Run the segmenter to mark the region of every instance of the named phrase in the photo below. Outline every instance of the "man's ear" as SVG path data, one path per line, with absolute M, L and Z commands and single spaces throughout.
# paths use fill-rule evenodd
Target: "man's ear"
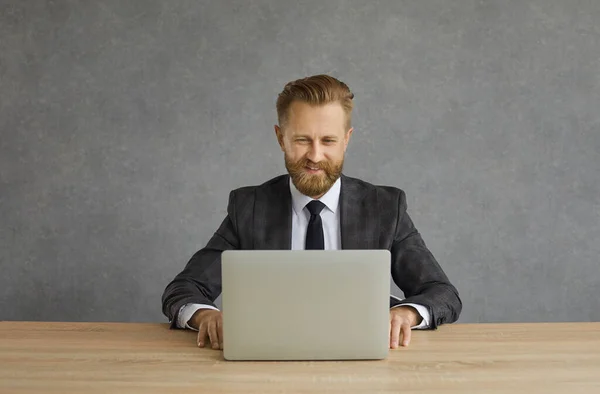
M 283 135 L 283 130 L 277 125 L 274 126 L 276 136 L 279 144 L 282 151 L 284 151 L 284 145 L 283 140 L 284 136 Z
M 345 133 L 344 142 L 344 151 L 346 151 L 348 144 L 350 140 L 351 136 L 353 132 L 353 128 L 351 128 Z

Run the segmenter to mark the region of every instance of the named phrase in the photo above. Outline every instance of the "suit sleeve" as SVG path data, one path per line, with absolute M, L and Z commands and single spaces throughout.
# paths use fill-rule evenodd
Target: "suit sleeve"
M 455 322 L 458 318 L 462 309 L 462 303 L 457 290 L 450 282 L 448 278 L 426 245 L 413 223 L 407 212 L 406 194 L 401 190 L 398 202 L 398 220 L 394 239 L 391 251 L 392 257 L 392 277 L 394 281 L 403 292 L 405 297 L 402 301 L 396 300 L 395 305 L 410 303 L 419 304 L 428 308 L 431 317 L 430 328 L 433 329 L 442 324 Z
M 221 294 L 221 254 L 224 250 L 239 249 L 239 241 L 236 223 L 235 194 L 233 190 L 229 196 L 227 214 L 220 226 L 210 239 L 206 246 L 194 254 L 185 267 L 166 287 L 162 296 L 162 306 L 163 312 L 168 318 L 172 328 L 177 327 L 177 316 L 182 306 L 189 304 L 204 304 L 214 306 L 214 300 Z

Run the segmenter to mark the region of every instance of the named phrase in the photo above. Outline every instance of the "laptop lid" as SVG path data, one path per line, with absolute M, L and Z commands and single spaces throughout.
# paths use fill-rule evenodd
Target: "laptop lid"
M 222 252 L 222 296 L 224 357 L 228 360 L 316 360 L 381 359 L 387 356 L 389 349 L 390 252 L 386 250 L 237 250 Z

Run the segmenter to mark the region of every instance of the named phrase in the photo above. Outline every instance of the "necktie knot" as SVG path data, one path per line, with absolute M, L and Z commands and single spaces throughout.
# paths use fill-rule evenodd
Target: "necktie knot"
M 323 210 L 325 206 L 322 202 L 317 200 L 312 200 L 314 201 L 309 202 L 306 206 L 312 217 L 314 215 L 319 215 L 322 210 Z

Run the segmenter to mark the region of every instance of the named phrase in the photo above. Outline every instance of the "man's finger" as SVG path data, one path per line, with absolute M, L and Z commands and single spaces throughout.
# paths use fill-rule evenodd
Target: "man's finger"
M 399 341 L 400 332 L 401 326 L 399 322 L 395 319 L 392 319 L 391 325 L 390 338 L 390 347 L 393 349 L 397 348 Z
M 218 349 L 219 347 L 219 338 L 217 332 L 217 328 L 215 320 L 211 320 L 208 324 L 208 333 L 213 350 L 214 349 Z
M 405 322 L 401 325 L 402 337 L 402 346 L 406 347 L 407 345 L 408 347 L 411 339 L 411 329 L 410 324 Z
M 223 328 L 222 319 L 218 318 L 217 321 L 217 330 L 219 341 L 219 347 L 222 351 L 223 347 Z
M 205 322 L 200 322 L 198 329 L 198 340 L 197 338 L 198 343 L 198 347 L 204 347 L 207 334 L 207 323 Z

